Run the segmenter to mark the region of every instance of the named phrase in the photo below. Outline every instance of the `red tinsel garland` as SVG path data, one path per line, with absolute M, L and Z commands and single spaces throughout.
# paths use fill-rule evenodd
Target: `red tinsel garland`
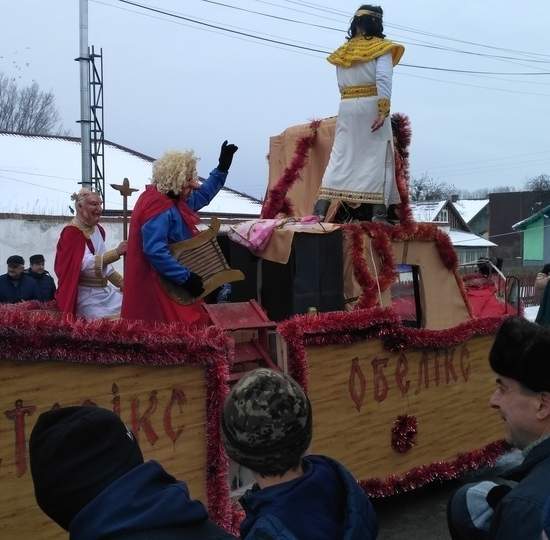
M 359 482 L 361 486 L 371 497 L 380 498 L 392 496 L 414 490 L 433 482 L 455 479 L 469 471 L 476 470 L 484 466 L 491 466 L 509 447 L 505 441 L 498 441 L 488 445 L 484 448 L 459 455 L 454 461 L 436 462 L 428 465 L 415 468 L 402 475 L 391 475 L 383 480 L 378 478 L 365 480 Z
M 388 350 L 396 351 L 409 348 L 422 349 L 434 349 L 449 348 L 460 344 L 473 337 L 494 334 L 505 317 L 499 317 L 468 321 L 453 328 L 442 330 L 433 330 L 404 327 L 395 313 L 391 308 L 376 307 L 366 310 L 345 311 L 296 316 L 278 325 L 278 331 L 285 338 L 288 348 L 289 372 L 307 390 L 307 364 L 305 348 L 309 346 L 347 344 L 367 339 L 381 339 Z
M 409 154 L 408 150 L 411 140 L 412 132 L 409 119 L 407 116 L 400 113 L 394 113 L 391 118 L 392 122 L 392 128 L 395 139 L 395 164 L 396 182 L 401 201 L 400 208 L 400 219 L 401 227 L 410 234 L 414 229 L 414 222 L 410 205 L 409 184 Z
M 358 310 L 350 312 L 334 312 L 296 316 L 278 325 L 278 332 L 284 337 L 288 347 L 289 373 L 307 391 L 307 372 L 306 347 L 339 344 L 348 344 L 367 339 L 382 339 L 385 348 L 394 351 L 412 348 L 417 349 L 434 349 L 449 348 L 463 343 L 472 337 L 495 334 L 504 317 L 469 321 L 448 330 L 434 330 L 407 328 L 401 325 L 398 316 L 389 308 L 376 307 L 366 310 Z M 460 455 L 457 459 L 451 462 L 439 462 L 413 469 L 403 475 L 393 475 L 384 480 L 380 479 L 371 479 L 359 482 L 372 497 L 384 497 L 412 490 L 434 481 L 456 478 L 463 473 L 492 463 L 506 448 L 505 442 L 491 443 L 486 448 Z
M 416 443 L 418 426 L 416 417 L 408 415 L 399 415 L 395 421 L 391 431 L 391 445 L 394 450 L 399 453 L 407 453 Z
M 411 209 L 408 183 L 409 179 L 408 148 L 411 138 L 411 129 L 409 119 L 404 115 L 397 113 L 392 116 L 392 126 L 395 138 L 395 151 L 396 181 L 401 200 L 400 209 L 400 224 L 391 227 L 378 223 L 365 222 L 361 225 L 365 233 L 372 238 L 371 246 L 382 265 L 377 277 L 379 282 L 372 276 L 364 259 L 363 243 L 356 225 L 346 226 L 344 229 L 350 241 L 354 275 L 362 289 L 362 294 L 355 309 L 364 309 L 378 304 L 378 285 L 381 292 L 387 289 L 395 280 L 395 264 L 390 242 L 407 241 L 419 241 L 434 242 L 440 258 L 444 266 L 454 273 L 460 292 L 470 315 L 473 313 L 463 284 L 457 272 L 458 262 L 457 256 L 448 235 L 434 224 L 414 222 Z
M 278 325 L 277 330 L 284 338 L 288 346 L 289 374 L 307 391 L 307 365 L 305 349 L 306 345 L 322 345 L 328 343 L 344 343 L 351 343 L 369 337 L 376 338 L 380 329 L 399 324 L 399 319 L 392 309 L 376 307 L 368 310 L 358 310 L 350 312 L 342 311 L 296 316 Z
M 216 327 L 190 330 L 186 325 L 179 323 L 150 325 L 141 321 L 111 320 L 86 321 L 81 319 L 71 322 L 67 322 L 45 311 L 8 310 L 0 310 L 0 359 L 27 363 L 31 362 L 52 361 L 100 365 L 118 365 L 125 364 L 159 366 L 189 365 L 204 366 L 206 371 L 207 443 L 207 495 L 210 515 L 221 526 L 229 530 L 232 526 L 231 518 L 229 488 L 227 480 L 228 462 L 223 446 L 220 430 L 220 414 L 228 389 L 229 366 L 231 361 L 232 348 L 226 335 Z
M 375 280 L 371 275 L 364 256 L 364 244 L 363 239 L 364 235 L 361 225 L 354 224 L 344 226 L 345 235 L 346 233 L 350 241 L 352 262 L 354 275 L 362 290 L 362 294 L 357 305 L 357 309 L 364 309 L 374 306 L 378 300 L 376 294 L 377 289 Z
M 309 128 L 311 132 L 310 134 L 301 138 L 297 141 L 295 153 L 291 162 L 275 185 L 270 189 L 261 213 L 261 218 L 268 219 L 274 219 L 280 212 L 288 215 L 292 215 L 292 207 L 291 203 L 287 197 L 287 193 L 297 180 L 300 172 L 305 165 L 308 153 L 314 142 L 321 122 L 319 119 L 311 122 Z

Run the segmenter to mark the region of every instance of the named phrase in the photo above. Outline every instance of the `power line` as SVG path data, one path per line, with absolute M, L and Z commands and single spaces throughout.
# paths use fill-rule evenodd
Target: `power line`
M 487 172 L 487 173 L 495 171 L 506 170 L 517 168 L 524 168 L 526 165 L 547 163 L 550 162 L 550 157 L 548 158 L 542 158 L 534 160 L 529 160 L 519 161 L 515 163 L 468 167 L 462 169 L 458 168 L 457 170 L 448 172 L 442 172 L 437 175 L 445 178 L 449 177 L 464 176 Z M 427 171 L 431 170 L 428 166 Z
M 261 16 L 273 19 L 325 30 L 335 31 L 341 33 L 347 32 L 344 28 L 340 28 L 312 23 L 305 21 L 249 9 L 213 0 L 199 0 L 201 2 L 222 7 L 229 9 Z M 404 40 L 400 40 L 401 44 L 421 47 L 448 52 L 451 52 L 500 60 L 510 60 L 525 61 L 525 58 L 507 56 L 463 50 L 450 47 L 422 42 L 417 43 Z M 550 64 L 550 60 L 530 60 L 530 62 L 537 63 Z
M 264 41 L 308 51 L 328 54 L 327 51 L 289 43 L 284 41 L 267 38 L 246 32 L 233 30 L 209 23 L 204 22 L 182 15 L 169 12 L 127 0 L 116 0 L 119 2 L 157 13 L 183 20 L 218 30 Z
M 249 13 L 287 22 L 291 22 L 297 24 L 308 26 L 316 28 L 330 30 L 340 32 L 345 32 L 342 28 L 331 27 L 298 20 L 258 11 L 252 10 L 245 8 L 211 0 L 198 0 L 205 3 L 206 3 L 220 6 L 239 11 Z
M 400 66 L 428 70 L 442 71 L 446 72 L 487 75 L 528 76 L 550 75 L 550 72 L 501 72 L 483 71 L 467 70 L 447 68 L 442 68 L 430 66 L 415 65 L 411 64 L 404 63 L 400 63 Z
M 487 158 L 482 160 L 478 160 L 465 162 L 457 162 L 444 165 L 438 165 L 430 167 L 430 170 L 437 169 L 458 167 L 462 166 L 466 166 L 472 164 L 484 163 L 498 161 L 502 161 L 510 159 L 516 159 L 521 157 L 544 154 L 550 154 L 550 149 L 546 149 L 548 150 L 511 155 L 493 158 Z
M 207 28 L 202 28 L 173 19 L 169 19 L 116 5 L 109 4 L 100 0 L 89 0 L 92 2 L 131 13 L 161 21 L 170 23 L 202 31 L 225 36 L 229 38 L 241 40 L 245 42 L 281 50 L 292 53 L 317 58 L 321 58 L 317 54 L 313 54 L 303 51 L 254 40 L 245 38 L 237 35 L 229 34 Z M 451 84 L 463 86 L 467 86 L 489 90 L 493 90 L 522 95 L 548 96 L 545 94 L 535 93 L 523 91 L 517 91 L 458 82 L 439 79 L 418 75 L 396 72 L 400 75 L 416 78 L 434 81 L 445 84 Z M 533 81 L 526 82 L 520 81 L 514 81 L 515 83 L 526 84 L 548 85 L 544 83 Z M 478 77 L 492 78 L 490 76 L 476 75 Z M 509 80 L 503 79 L 498 79 L 509 82 Z M 473 74 L 463 74 L 467 76 Z
M 202 28 L 192 24 L 187 24 L 178 20 L 171 19 L 146 13 L 121 6 L 110 4 L 100 0 L 88 0 L 91 2 L 130 13 L 149 18 L 201 31 L 219 35 L 249 43 L 293 53 L 316 58 L 323 58 L 317 54 L 311 54 L 307 52 L 290 48 L 290 49 L 285 46 L 278 46 L 274 44 L 247 38 L 237 35 L 229 34 L 209 28 Z
M 29 185 L 40 188 L 65 194 L 70 196 L 74 190 L 68 191 L 62 189 L 58 189 L 53 187 L 31 182 L 24 180 L 16 178 L 0 175 L 0 179 L 11 181 L 24 184 Z M 116 206 L 122 208 L 122 202 L 117 202 L 113 203 L 109 201 L 109 206 Z M 41 176 L 50 177 L 49 175 L 39 175 Z M 58 178 L 54 176 L 50 176 L 54 178 Z M 31 172 L 26 174 L 32 174 Z M 59 177 L 60 178 L 64 177 Z
M 202 21 L 183 15 L 169 12 L 156 8 L 128 0 L 117 0 L 119 2 L 150 11 L 190 22 L 211 28 L 259 40 L 317 53 L 330 54 L 327 50 L 299 45 L 276 39 L 268 38 L 254 34 L 231 29 Z M 521 76 L 544 75 L 550 75 L 550 72 L 496 72 L 486 71 L 464 70 L 401 63 L 401 67 L 406 67 L 427 70 L 432 70 L 446 72 L 494 75 Z
M 487 44 L 454 38 L 440 34 L 429 32 L 409 26 L 384 22 L 385 26 L 402 30 L 411 33 L 462 43 L 490 49 L 517 53 L 525 55 L 536 56 L 550 58 L 549 54 L 506 48 L 496 46 Z M 349 20 L 351 17 L 349 13 L 316 3 L 291 0 L 282 0 L 288 3 L 315 9 L 341 16 Z M 272 3 L 272 5 L 286 9 L 294 10 L 290 8 L 281 5 Z M 308 15 L 316 16 L 316 14 L 309 12 Z
M 0 168 L 0 172 L 9 172 L 19 174 L 23 174 L 42 177 L 60 179 L 67 180 L 74 182 L 78 180 L 74 177 L 70 178 L 70 177 L 59 176 L 55 175 L 49 175 L 45 174 L 35 173 L 29 171 L 18 169 L 6 169 Z
M 256 2 L 274 7 L 285 9 L 296 12 L 316 17 L 318 18 L 335 22 L 341 22 L 340 20 L 329 17 L 323 16 L 316 13 L 312 13 L 307 11 L 299 10 L 282 6 L 276 3 L 264 0 L 255 0 Z
M 502 92 L 520 95 L 530 95 L 539 96 L 550 97 L 550 94 L 538 93 L 537 92 L 519 91 L 501 88 L 484 86 L 470 83 L 466 83 L 457 81 L 453 81 L 438 79 L 437 78 L 407 73 L 397 72 L 395 76 L 402 76 L 415 78 L 428 80 L 433 81 L 444 84 L 449 84 L 470 87 L 488 90 L 492 90 Z

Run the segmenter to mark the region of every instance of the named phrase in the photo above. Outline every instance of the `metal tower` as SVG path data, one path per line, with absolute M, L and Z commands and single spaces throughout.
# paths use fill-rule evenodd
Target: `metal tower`
M 91 100 L 90 111 L 91 109 L 90 134 L 91 146 L 90 150 L 91 160 L 91 176 L 92 190 L 97 191 L 104 200 L 105 196 L 104 153 L 104 118 L 103 95 L 103 61 L 102 48 L 98 54 L 95 50 L 93 45 L 90 56 L 90 96 Z

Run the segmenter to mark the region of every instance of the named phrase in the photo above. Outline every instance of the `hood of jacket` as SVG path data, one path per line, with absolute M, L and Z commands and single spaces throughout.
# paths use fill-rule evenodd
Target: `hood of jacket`
M 378 527 L 375 512 L 367 496 L 352 476 L 341 464 L 327 457 L 310 455 L 303 459 L 304 474 L 297 479 L 263 489 L 256 487 L 245 494 L 241 500 L 247 516 L 241 525 L 241 537 L 246 538 L 248 533 L 264 518 L 268 520 L 272 516 L 297 538 L 301 540 L 332 540 L 339 538 L 346 540 L 367 540 L 376 538 Z
M 201 522 L 207 519 L 207 512 L 201 502 L 190 499 L 188 489 L 184 482 L 180 482 L 170 475 L 156 461 L 148 461 L 132 470 L 114 482 L 81 510 L 70 523 L 70 540 L 99 540 L 120 533 L 170 527 L 183 527 Z

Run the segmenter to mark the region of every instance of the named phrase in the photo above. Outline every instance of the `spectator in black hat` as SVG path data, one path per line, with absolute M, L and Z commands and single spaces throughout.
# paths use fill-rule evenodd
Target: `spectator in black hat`
M 506 441 L 523 452 L 524 459 L 521 465 L 507 472 L 500 478 L 463 486 L 451 498 L 448 509 L 449 527 L 453 540 L 471 539 L 526 540 L 540 540 L 543 528 L 543 509 L 550 490 L 550 331 L 519 317 L 513 317 L 505 320 L 498 332 L 489 356 L 490 365 L 496 375 L 496 389 L 488 402 L 502 417 Z
M 36 281 L 39 291 L 39 299 L 46 302 L 54 299 L 56 288 L 54 280 L 47 270 L 45 270 L 45 257 L 41 254 L 31 255 L 29 260 L 30 268 L 25 272 Z
M 373 540 L 377 537 L 377 519 L 370 501 L 351 474 L 339 463 L 325 456 L 305 455 L 312 438 L 312 417 L 311 404 L 299 385 L 290 377 L 269 369 L 257 369 L 244 376 L 233 388 L 225 402 L 222 419 L 222 430 L 226 452 L 235 462 L 251 470 L 257 483 L 240 500 L 247 516 L 240 526 L 241 538 L 247 540 Z
M 113 412 L 99 407 L 66 407 L 43 413 L 38 419 L 29 440 L 30 465 L 37 503 L 47 516 L 70 533 L 71 540 L 184 540 L 228 540 L 233 538 L 208 519 L 207 512 L 201 502 L 190 499 L 186 484 L 172 477 L 155 461 L 144 462 L 141 451 L 132 433 Z
M 7 273 L 0 276 L 0 303 L 17 303 L 23 301 L 40 299 L 40 295 L 38 287 L 35 281 L 29 276 L 24 273 L 24 258 L 18 255 L 13 255 L 7 258 Z

